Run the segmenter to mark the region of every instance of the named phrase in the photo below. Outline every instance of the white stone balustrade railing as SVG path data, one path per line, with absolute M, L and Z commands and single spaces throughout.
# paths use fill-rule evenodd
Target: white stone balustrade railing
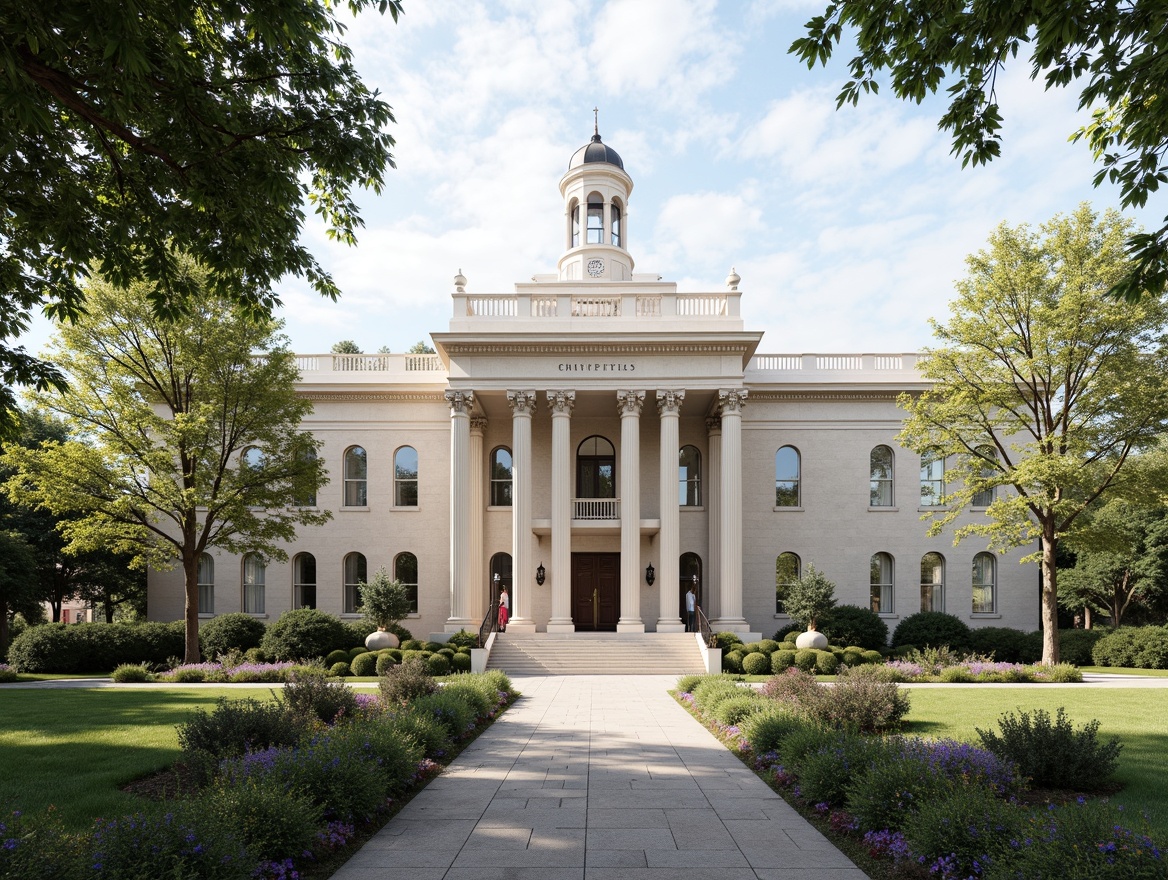
M 618 520 L 620 516 L 619 499 L 605 498 L 585 498 L 581 499 L 573 499 L 573 520 Z
M 332 373 L 373 372 L 391 374 L 422 372 L 445 373 L 445 368 L 438 354 L 404 354 L 400 353 L 358 354 L 340 354 L 328 353 L 296 355 L 296 362 L 301 374 Z
M 747 373 L 834 373 L 852 373 L 863 372 L 872 374 L 889 373 L 915 374 L 918 355 L 914 353 L 869 354 L 824 354 L 805 353 L 801 354 L 758 354 L 751 359 Z
M 520 291 L 514 294 L 484 294 L 454 293 L 454 318 L 525 320 L 559 318 L 638 320 L 664 318 L 733 318 L 740 319 L 740 295 L 738 291 L 711 293 L 673 293 L 645 294 L 614 292 L 548 294 L 544 292 Z

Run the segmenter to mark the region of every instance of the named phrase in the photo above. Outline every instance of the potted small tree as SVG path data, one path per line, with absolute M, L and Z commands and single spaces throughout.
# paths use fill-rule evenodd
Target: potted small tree
M 790 617 L 800 624 L 806 626 L 807 631 L 799 635 L 795 642 L 798 648 L 827 649 L 828 639 L 817 630 L 818 620 L 835 605 L 834 592 L 835 584 L 827 579 L 813 564 L 809 564 L 806 571 L 788 586 L 784 599 L 784 606 Z
M 406 616 L 411 610 L 411 603 L 407 590 L 401 582 L 390 578 L 383 566 L 375 574 L 371 582 L 358 584 L 364 617 L 371 623 L 377 626 L 377 630 L 365 638 L 365 646 L 371 650 L 378 650 L 398 647 L 399 643 L 397 636 L 387 630 Z

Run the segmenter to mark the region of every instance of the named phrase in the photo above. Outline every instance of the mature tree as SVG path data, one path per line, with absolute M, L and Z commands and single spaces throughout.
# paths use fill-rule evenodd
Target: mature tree
M 1031 80 L 1043 76 L 1047 89 L 1081 83 L 1079 109 L 1094 108 L 1092 121 L 1073 135 L 1087 140 L 1102 166 L 1093 180 L 1096 186 L 1105 179 L 1120 183 L 1123 207 L 1144 205 L 1149 194 L 1168 181 L 1168 103 L 1161 99 L 1168 79 L 1168 36 L 1162 0 L 1128 0 L 1122 3 L 1069 3 L 1064 0 L 993 0 L 946 2 L 923 0 L 872 3 L 865 0 L 831 0 L 824 13 L 806 24 L 807 36 L 795 40 L 789 50 L 810 66 L 826 63 L 846 32 L 855 36 L 858 52 L 849 62 L 850 78 L 837 97 L 837 106 L 856 103 L 862 93 L 878 91 L 880 74 L 887 70 L 895 96 L 919 103 L 945 85 L 951 102 L 938 125 L 953 134 L 953 153 L 962 155 L 963 165 L 986 163 L 1000 154 L 1002 122 L 996 89 L 999 74 L 1028 43 Z M 1168 220 L 1156 232 L 1131 234 L 1127 249 L 1134 262 L 1112 282 L 1112 291 L 1134 301 L 1146 292 L 1162 293 L 1168 283 Z
M 33 550 L 19 532 L 0 530 L 0 661 L 6 656 L 9 642 L 9 629 L 12 616 L 27 609 L 34 613 L 39 602 Z
M 57 319 L 74 320 L 85 310 L 84 281 L 100 260 L 102 276 L 121 286 L 147 280 L 152 311 L 162 317 L 199 309 L 190 299 L 203 292 L 176 268 L 176 242 L 208 267 L 206 284 L 214 295 L 238 303 L 251 316 L 267 317 L 278 301 L 272 285 L 287 274 L 305 278 L 321 294 L 336 299 L 336 286 L 301 241 L 307 205 L 327 224 L 329 236 L 352 244 L 361 219 L 351 195 L 354 185 L 378 190 L 391 164 L 390 107 L 362 83 L 341 40 L 345 27 L 332 0 L 279 0 L 127 3 L 120 0 L 55 0 L 0 4 L 0 285 L 0 426 L 11 430 L 12 382 L 62 388 L 61 372 L 12 346 L 36 308 Z M 401 0 L 347 0 L 353 14 L 372 7 L 397 19 Z
M 410 347 L 406 352 L 410 354 L 431 354 L 435 353 L 434 348 L 427 344 L 425 340 L 419 340 Z
M 7 485 L 17 502 L 41 504 L 56 514 L 71 514 L 62 527 L 71 552 L 103 547 L 132 554 L 139 563 L 180 564 L 185 574 L 186 661 L 198 661 L 198 563 L 203 552 L 216 547 L 232 552 L 257 552 L 270 559 L 286 559 L 282 544 L 294 538 L 296 524 L 323 523 L 329 514 L 292 506 L 294 499 L 313 496 L 325 475 L 313 438 L 299 427 L 312 406 L 294 393 L 297 369 L 276 322 L 247 316 L 243 307 L 208 292 L 193 300 L 190 314 L 172 322 L 156 317 L 146 284 L 122 288 L 98 277 L 86 289 L 88 313 L 72 325 L 63 325 L 54 353 L 69 366 L 71 392 L 42 398 L 42 404 L 65 418 L 76 441 L 46 444 L 40 449 L 10 448 L 4 459 L 20 472 Z M 206 273 L 190 258 L 179 257 L 175 269 L 193 276 L 183 283 L 202 290 Z
M 834 591 L 836 585 L 810 563 L 805 571 L 787 586 L 784 596 L 784 607 L 788 615 L 799 624 L 806 626 L 809 631 L 817 630 L 819 619 L 835 606 Z
M 330 350 L 333 354 L 360 354 L 362 351 L 355 341 L 346 339 L 334 343 Z
M 390 630 L 412 611 L 412 603 L 408 590 L 401 582 L 390 577 L 383 566 L 375 574 L 373 579 L 367 583 L 360 583 L 358 587 L 361 603 L 361 608 L 366 620 L 381 629 Z
M 1119 627 L 1124 614 L 1132 603 L 1145 604 L 1164 594 L 1168 581 L 1168 509 L 1137 505 L 1116 497 L 1094 512 L 1068 543 L 1076 553 L 1075 567 L 1060 571 L 1060 604 L 1071 610 L 1083 610 L 1089 621 L 1091 611 L 1101 611 L 1110 616 L 1112 627 Z
M 1145 298 L 1131 305 L 1100 296 L 1128 271 L 1122 245 L 1131 225 L 1113 211 L 1099 218 L 1086 204 L 1072 216 L 1058 216 L 1037 231 L 1000 225 L 990 237 L 989 248 L 967 258 L 968 274 L 958 284 L 948 323 L 931 322 L 940 346 L 925 352 L 917 366 L 933 387 L 918 396 L 902 395 L 899 404 L 909 412 L 899 441 L 920 453 L 948 458 L 947 485 L 940 502 L 948 508 L 931 515 L 930 534 L 936 535 L 972 505 L 984 506 L 992 498 L 985 517 L 956 527 L 956 541 L 974 535 L 988 538 L 990 547 L 1000 552 L 1041 539 L 1041 551 L 1024 560 L 1042 562 L 1043 663 L 1058 663 L 1056 554 L 1063 538 L 1072 532 L 1085 509 L 1123 487 L 1131 453 L 1152 446 L 1168 425 L 1168 307 L 1158 298 Z

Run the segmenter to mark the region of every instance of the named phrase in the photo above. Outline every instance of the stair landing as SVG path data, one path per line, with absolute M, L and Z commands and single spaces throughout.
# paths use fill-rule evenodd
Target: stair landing
M 705 662 L 694 633 L 497 633 L 487 665 L 487 669 L 498 669 L 512 675 L 678 675 L 705 672 Z

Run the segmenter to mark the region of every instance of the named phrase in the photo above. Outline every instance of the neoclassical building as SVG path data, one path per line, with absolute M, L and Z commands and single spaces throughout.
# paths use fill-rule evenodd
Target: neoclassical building
M 201 616 L 241 611 L 273 620 L 289 608 L 314 607 L 345 617 L 358 616 L 357 585 L 383 566 L 414 590 L 416 615 L 403 623 L 417 635 L 477 628 L 500 585 L 509 587 L 513 631 L 675 632 L 684 630 L 684 594 L 692 584 L 715 629 L 770 634 L 786 624 L 781 588 L 812 562 L 837 584 L 837 601 L 870 607 L 894 627 L 900 618 L 921 610 L 945 610 L 970 624 L 1038 628 L 1038 572 L 1018 562 L 1032 547 L 999 557 L 972 542 L 928 537 L 920 515 L 937 498 L 945 481 L 944 461 L 924 461 L 895 442 L 902 418 L 895 397 L 925 388 L 912 354 L 759 354 L 762 334 L 743 327 L 739 276 L 732 269 L 723 290 L 685 294 L 656 274 L 635 272 L 628 218 L 633 183 L 619 155 L 597 135 L 573 155 L 561 181 L 564 251 L 556 270 L 504 293 L 476 293 L 461 272 L 455 277 L 449 328 L 432 336 L 437 354 L 302 355 L 299 391 L 315 404 L 307 425 L 320 441 L 331 479 L 311 502 L 334 513 L 327 525 L 301 528 L 286 564 L 224 554 L 205 557 L 200 576 Z M 151 572 L 148 602 L 152 619 L 175 619 L 183 615 L 180 571 Z

